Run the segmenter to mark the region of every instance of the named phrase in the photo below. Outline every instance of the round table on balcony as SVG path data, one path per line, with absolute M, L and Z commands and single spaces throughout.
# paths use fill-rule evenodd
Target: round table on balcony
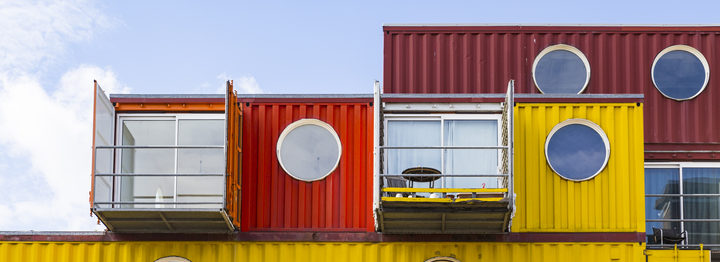
M 427 167 L 414 167 L 403 170 L 402 174 L 413 175 L 428 175 L 426 176 L 402 176 L 410 182 L 410 187 L 412 188 L 414 182 L 425 182 L 430 183 L 430 188 L 434 188 L 434 181 L 435 181 L 441 178 L 441 176 L 437 176 L 441 174 L 441 172 L 435 168 Z

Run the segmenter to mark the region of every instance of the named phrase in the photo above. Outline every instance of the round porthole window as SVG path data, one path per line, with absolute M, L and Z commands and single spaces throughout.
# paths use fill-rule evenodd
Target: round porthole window
M 652 79 L 655 86 L 665 97 L 676 100 L 688 100 L 694 98 L 702 92 L 706 86 L 709 80 L 709 68 L 708 63 L 704 56 L 699 51 L 692 47 L 685 45 L 676 45 L 663 49 L 656 57 L 652 66 Z
M 583 53 L 573 46 L 562 44 L 558 44 L 547 47 L 539 53 L 534 61 L 532 70 L 534 83 L 541 93 L 548 94 L 578 94 L 582 93 L 588 84 L 590 77 L 590 67 L 587 59 Z
M 433 257 L 426 260 L 424 261 L 427 262 L 460 262 L 460 260 L 456 259 L 457 258 L 442 256 L 444 257 Z
M 190 260 L 183 257 L 175 256 L 169 256 L 167 257 L 160 258 L 156 260 L 154 261 L 156 262 L 191 262 Z
M 280 135 L 277 145 L 277 155 L 279 163 L 285 172 L 296 179 L 309 182 L 323 179 L 336 169 L 340 159 L 342 148 L 339 138 L 332 126 L 320 120 L 314 119 L 301 119 L 287 126 Z
M 575 181 L 583 181 L 591 179 L 601 172 L 605 167 L 608 161 L 610 153 L 610 148 L 607 136 L 599 125 L 585 119 L 569 119 L 558 124 L 553 128 L 547 137 L 545 145 L 545 153 L 547 161 L 553 171 L 565 179 Z

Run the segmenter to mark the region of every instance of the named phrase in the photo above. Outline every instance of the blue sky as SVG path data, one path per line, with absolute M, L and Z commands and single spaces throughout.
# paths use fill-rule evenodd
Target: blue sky
M 69 47 L 66 62 L 57 65 L 59 75 L 65 67 L 81 64 L 92 64 L 111 68 L 136 93 L 215 92 L 219 75 L 234 77 L 254 77 L 262 90 L 267 93 L 346 93 L 371 92 L 372 79 L 382 80 L 382 25 L 386 23 L 636 23 L 644 24 L 701 23 L 717 23 L 715 8 L 699 8 L 695 5 L 671 5 L 656 1 L 422 1 L 287 1 L 219 2 L 210 5 L 193 1 L 151 1 L 149 5 L 131 4 L 121 1 L 100 4 L 101 9 L 118 23 L 101 31 L 90 40 L 77 43 Z M 207 91 L 208 84 L 214 87 Z
M 0 0 L 0 145 L 0 226 L 0 230 L 103 230 L 89 214 L 88 199 L 92 126 L 92 79 L 97 79 L 109 93 L 217 93 L 226 79 L 234 79 L 240 92 L 289 93 L 371 93 L 374 79 L 382 80 L 382 25 L 388 23 L 419 23 L 650 24 L 718 24 L 718 4 L 714 1 L 503 1 L 326 1 L 156 1 L 34 0 L 24 1 Z

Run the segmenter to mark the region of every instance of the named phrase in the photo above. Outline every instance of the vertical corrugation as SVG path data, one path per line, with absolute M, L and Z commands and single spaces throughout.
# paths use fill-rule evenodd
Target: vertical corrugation
M 242 201 L 242 231 L 374 231 L 374 223 L 372 216 L 372 108 L 369 103 L 310 103 L 294 104 L 272 103 L 251 103 L 244 108 L 245 113 L 243 127 L 245 149 L 243 153 Z M 334 127 L 342 143 L 342 155 L 337 169 L 322 181 L 306 182 L 297 180 L 286 174 L 279 165 L 276 154 L 276 147 L 280 133 L 291 123 L 304 118 L 313 118 L 322 120 Z
M 482 262 L 499 261 L 519 262 L 528 261 L 577 261 L 579 257 L 584 261 L 613 261 L 646 262 L 645 245 L 637 243 L 512 243 L 490 242 L 389 242 L 373 243 L 359 242 L 355 243 L 343 242 L 191 242 L 184 241 L 173 242 L 146 242 L 0 242 L 0 262 L 11 261 L 25 261 L 29 262 L 46 261 L 102 261 L 106 262 L 127 261 L 154 261 L 162 257 L 177 256 L 193 261 L 265 261 L 269 262 L 278 261 L 391 261 L 396 262 L 425 261 L 431 258 L 440 256 L 451 257 L 461 261 L 478 261 Z M 710 254 L 709 250 L 646 250 L 650 262 L 673 261 L 709 261 Z
M 643 163 L 642 107 L 633 103 L 623 104 L 547 104 L 519 103 L 516 107 L 516 130 L 515 134 L 516 154 L 515 180 L 517 213 L 513 221 L 512 232 L 644 232 Z M 610 144 L 610 158 L 604 170 L 594 178 L 587 181 L 577 182 L 566 180 L 555 174 L 546 162 L 544 148 L 547 135 L 555 125 L 570 118 L 580 118 L 587 119 L 601 126 L 608 137 Z
M 720 54 L 716 50 L 716 39 L 720 30 L 696 32 L 691 27 L 686 31 L 680 31 L 676 28 L 668 28 L 666 33 L 662 28 L 649 28 L 648 31 L 574 27 L 548 27 L 544 30 L 535 30 L 530 27 L 488 27 L 479 26 L 437 31 L 432 26 L 426 30 L 394 31 L 392 27 L 386 27 L 386 51 L 385 72 L 385 93 L 503 93 L 507 82 L 511 77 L 516 80 L 518 93 L 539 93 L 532 79 L 532 65 L 537 54 L 547 46 L 560 43 L 572 45 L 583 51 L 591 64 L 591 78 L 585 93 L 594 94 L 645 94 L 645 142 L 654 145 L 656 150 L 662 150 L 658 146 L 676 150 L 678 143 L 690 146 L 709 145 L 720 147 L 720 138 L 714 130 L 720 130 L 720 118 L 714 105 L 720 104 L 720 91 L 715 90 L 720 86 L 720 80 L 712 70 L 720 70 Z M 702 52 L 708 61 L 711 72 L 710 81 L 704 91 L 695 99 L 679 102 L 664 97 L 654 86 L 650 70 L 656 55 L 665 48 L 677 44 L 689 45 Z

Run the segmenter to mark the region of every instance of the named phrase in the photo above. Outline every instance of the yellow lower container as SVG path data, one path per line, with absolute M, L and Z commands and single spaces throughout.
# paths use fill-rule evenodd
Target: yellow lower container
M 160 241 L 148 242 L 134 242 L 0 242 L 0 261 L 21 261 L 25 262 L 44 261 L 62 262 L 67 261 L 155 261 L 161 258 L 171 256 L 181 257 L 193 262 L 208 261 L 325 261 L 329 262 L 344 261 L 409 261 L 422 262 L 437 257 L 449 257 L 461 261 L 589 261 L 629 261 L 646 262 L 645 243 L 526 243 L 492 242 L 384 242 L 380 243 L 320 242 L 220 242 L 216 241 L 198 242 L 191 241 L 165 242 Z M 687 250 L 681 251 L 665 250 L 663 251 L 648 251 L 648 261 L 709 261 L 709 251 Z

